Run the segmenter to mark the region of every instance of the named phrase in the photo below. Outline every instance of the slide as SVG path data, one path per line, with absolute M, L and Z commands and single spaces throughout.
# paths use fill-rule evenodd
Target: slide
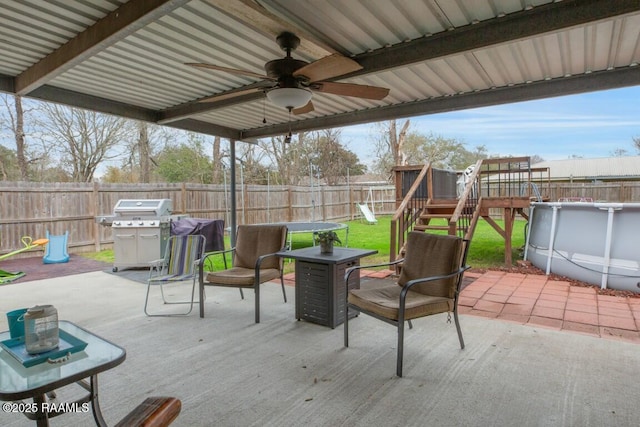
M 50 235 L 48 230 L 45 235 L 49 241 L 46 247 L 43 259 L 43 264 L 64 263 L 68 262 L 70 257 L 67 251 L 68 231 L 67 231 L 62 235 Z
M 374 215 L 366 204 L 357 204 L 357 205 L 368 223 L 371 224 L 376 224 L 377 220 Z

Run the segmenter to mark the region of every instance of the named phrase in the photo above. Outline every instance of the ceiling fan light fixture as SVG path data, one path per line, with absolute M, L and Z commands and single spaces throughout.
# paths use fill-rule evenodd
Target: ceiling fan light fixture
M 274 105 L 291 110 L 292 109 L 304 106 L 312 99 L 312 92 L 309 90 L 301 88 L 276 88 L 267 92 L 266 96 Z

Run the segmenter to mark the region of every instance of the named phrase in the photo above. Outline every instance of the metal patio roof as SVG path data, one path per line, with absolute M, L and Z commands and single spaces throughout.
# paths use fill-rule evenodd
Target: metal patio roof
M 298 131 L 332 127 L 627 86 L 640 85 L 640 0 L 455 0 L 64 0 L 0 0 L 0 91 L 70 105 L 242 141 Z M 333 53 L 345 54 L 364 68 L 332 80 L 390 88 L 389 96 L 377 101 L 314 92 L 315 111 L 297 116 L 271 104 L 261 92 L 203 104 L 200 99 L 255 83 L 256 78 L 185 66 L 186 62 L 205 62 L 264 74 L 263 63 L 285 56 L 274 40 L 284 30 L 296 33 L 303 41 L 292 56 L 310 62 Z

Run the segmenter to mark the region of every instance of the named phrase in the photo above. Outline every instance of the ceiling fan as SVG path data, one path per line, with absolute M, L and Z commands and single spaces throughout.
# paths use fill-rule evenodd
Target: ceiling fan
M 311 101 L 312 92 L 325 93 L 376 100 L 380 100 L 388 95 L 390 89 L 373 86 L 325 81 L 337 77 L 362 69 L 362 66 L 355 61 L 339 54 L 330 55 L 310 63 L 295 59 L 291 56 L 291 52 L 299 46 L 300 40 L 296 35 L 290 32 L 283 32 L 276 38 L 276 42 L 287 53 L 284 58 L 270 61 L 265 64 L 266 75 L 238 69 L 203 63 L 188 63 L 184 65 L 215 70 L 262 79 L 260 81 L 217 95 L 201 99 L 200 102 L 213 102 L 261 91 L 265 92 L 268 99 L 275 105 L 285 108 L 294 114 L 303 114 L 315 110 Z

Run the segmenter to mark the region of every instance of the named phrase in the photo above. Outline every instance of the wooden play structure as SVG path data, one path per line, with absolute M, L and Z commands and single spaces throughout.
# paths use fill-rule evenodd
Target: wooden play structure
M 392 261 L 401 257 L 408 232 L 414 230 L 443 233 L 463 237 L 472 241 L 475 228 L 480 219 L 485 219 L 505 240 L 505 265 L 512 265 L 512 246 L 511 242 L 514 220 L 517 214 L 528 220 L 528 209 L 531 201 L 545 201 L 545 197 L 540 193 L 540 188 L 548 188 L 549 172 L 547 168 L 539 169 L 531 168 L 529 157 L 513 157 L 486 159 L 480 160 L 463 173 L 432 168 L 430 164 L 414 166 L 401 166 L 395 168 L 396 201 L 396 211 L 391 222 L 390 257 Z M 504 219 L 504 228 L 495 221 L 497 217 Z

